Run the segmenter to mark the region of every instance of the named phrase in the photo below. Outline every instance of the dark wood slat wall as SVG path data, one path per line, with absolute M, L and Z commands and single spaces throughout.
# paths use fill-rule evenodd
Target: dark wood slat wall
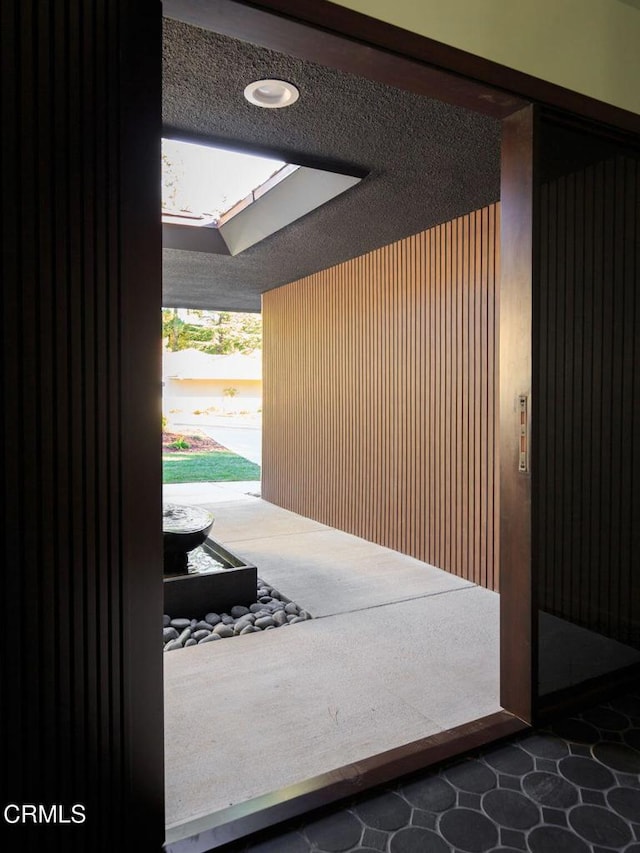
M 161 4 L 132 4 L 103 0 L 45 3 L 6 0 L 0 7 L 1 96 L 2 283 L 4 503 L 2 593 L 3 624 L 2 683 L 3 803 L 59 806 L 50 825 L 2 824 L 10 850 L 130 850 L 134 824 L 143 849 L 160 849 L 163 838 L 162 658 L 153 639 L 162 611 L 159 310 L 161 303 L 159 181 Z M 85 805 L 86 822 L 70 824 L 72 804 Z
M 499 208 L 496 204 L 263 295 L 264 352 L 264 419 L 262 497 L 286 508 L 428 562 L 494 590 L 498 588 L 497 358 L 499 247 Z
M 539 608 L 640 649 L 640 454 L 636 446 L 640 435 L 640 160 L 630 156 L 617 156 L 598 161 L 580 170 L 544 183 L 541 188 L 540 287 L 537 308 L 538 323 L 537 378 L 537 564 L 539 568 Z

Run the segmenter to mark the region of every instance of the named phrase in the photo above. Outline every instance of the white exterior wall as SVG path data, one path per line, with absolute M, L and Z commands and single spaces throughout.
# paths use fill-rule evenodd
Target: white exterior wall
M 262 408 L 262 380 L 244 380 L 222 379 L 202 380 L 180 379 L 166 379 L 163 390 L 163 413 L 170 418 L 172 414 L 182 413 L 191 414 L 196 410 L 203 411 L 210 409 L 216 409 L 221 412 L 238 412 L 242 411 L 255 412 Z M 223 390 L 227 388 L 236 388 L 238 393 L 233 397 L 226 396 Z
M 636 113 L 640 113 L 640 0 L 392 0 L 332 0 L 337 4 L 534 76 Z

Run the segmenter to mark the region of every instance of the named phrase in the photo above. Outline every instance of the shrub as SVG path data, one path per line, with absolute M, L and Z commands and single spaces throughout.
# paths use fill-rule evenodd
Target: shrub
M 182 435 L 176 440 L 169 445 L 172 449 L 179 450 L 185 450 L 189 449 L 190 445 Z

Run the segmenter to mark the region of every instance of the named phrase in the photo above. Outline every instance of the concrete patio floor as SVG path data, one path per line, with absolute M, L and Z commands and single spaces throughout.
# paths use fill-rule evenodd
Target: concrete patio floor
M 165 500 L 206 505 L 216 516 L 211 537 L 258 567 L 259 576 L 310 612 L 315 619 L 276 630 L 188 648 L 165 654 L 166 825 L 175 826 L 499 710 L 499 596 L 431 566 L 286 511 L 251 495 L 259 492 L 259 483 L 165 486 Z

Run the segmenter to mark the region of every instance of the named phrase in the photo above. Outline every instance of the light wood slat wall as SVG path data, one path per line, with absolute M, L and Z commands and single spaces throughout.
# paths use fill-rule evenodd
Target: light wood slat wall
M 640 649 L 640 454 L 637 449 L 640 432 L 640 161 L 630 156 L 611 157 L 541 186 L 540 286 L 537 307 L 538 348 L 536 362 L 535 414 L 537 426 L 535 536 L 540 608 Z
M 263 294 L 264 362 L 264 409 L 262 494 L 265 499 L 293 511 L 428 562 L 491 589 L 498 589 L 497 377 L 499 206 L 494 205 Z

